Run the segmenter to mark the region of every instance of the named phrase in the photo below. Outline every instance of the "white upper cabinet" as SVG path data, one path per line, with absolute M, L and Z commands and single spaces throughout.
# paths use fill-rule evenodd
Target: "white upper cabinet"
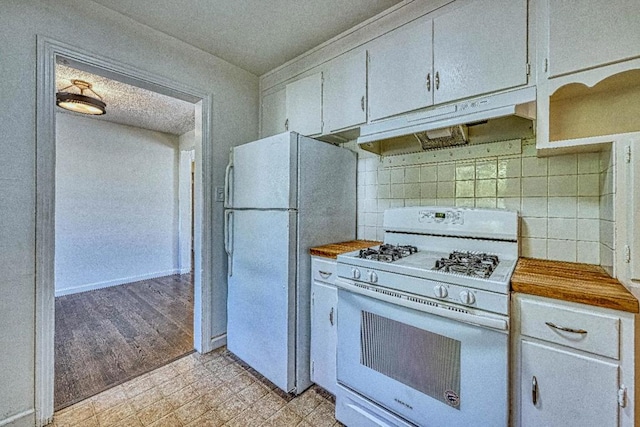
M 365 123 L 367 118 L 366 114 L 367 72 L 366 64 L 367 58 L 366 50 L 357 54 L 343 55 L 332 61 L 324 75 L 324 96 L 323 103 L 324 133 L 330 133 Z
M 286 112 L 286 92 L 284 88 L 267 95 L 264 95 L 262 99 L 261 114 L 261 131 L 260 136 L 263 138 L 287 131 L 286 130 L 286 121 L 287 117 Z
M 528 84 L 527 31 L 527 0 L 477 0 L 432 19 L 430 14 L 403 26 L 372 42 L 369 51 L 369 120 L 373 121 L 425 107 Z
M 322 73 L 316 73 L 286 85 L 286 96 L 287 130 L 294 131 L 307 136 L 320 135 L 322 131 Z
M 434 18 L 434 42 L 433 46 L 435 89 L 433 103 L 437 104 L 527 84 L 527 0 L 477 0 L 463 7 Z M 574 3 L 564 1 L 558 3 Z
M 638 20 L 640 16 L 640 1 L 636 0 L 583 0 L 579 2 L 571 1 L 545 0 L 548 9 L 549 77 L 561 75 L 640 56 L 640 34 Z
M 370 44 L 369 51 L 369 70 L 368 75 L 369 95 L 369 120 L 373 121 L 417 109 L 427 107 L 433 104 L 432 92 L 433 88 L 432 59 L 432 19 L 418 19 L 391 32 Z

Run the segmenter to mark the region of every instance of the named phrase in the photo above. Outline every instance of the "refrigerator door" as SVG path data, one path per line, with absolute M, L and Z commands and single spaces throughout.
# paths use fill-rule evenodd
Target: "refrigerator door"
M 248 209 L 252 208 L 265 209 L 287 209 L 296 208 L 297 202 L 296 196 L 297 166 L 297 147 L 298 135 L 292 132 L 288 132 L 238 146 L 233 149 L 233 165 L 230 172 L 229 206 L 235 209 Z
M 295 242 L 297 219 L 295 211 L 233 210 L 229 238 L 233 251 L 232 263 L 233 275 L 228 278 L 228 310 L 227 343 L 228 349 L 284 391 L 292 391 L 295 387 L 295 302 L 296 274 Z

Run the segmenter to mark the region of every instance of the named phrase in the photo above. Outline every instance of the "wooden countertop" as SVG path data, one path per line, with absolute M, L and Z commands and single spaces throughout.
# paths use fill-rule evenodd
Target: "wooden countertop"
M 339 243 L 331 244 L 310 248 L 310 255 L 336 259 L 338 255 L 349 252 L 373 246 L 379 245 L 383 242 L 376 241 L 360 240 L 353 240 Z
M 639 312 L 638 300 L 617 280 L 609 276 L 602 267 L 594 265 L 524 258 L 520 258 L 511 279 L 512 291 L 562 300 L 635 313 Z

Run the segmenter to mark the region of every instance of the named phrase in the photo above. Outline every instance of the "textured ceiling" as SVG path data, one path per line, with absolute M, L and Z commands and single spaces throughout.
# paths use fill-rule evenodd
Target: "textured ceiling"
M 259 76 L 273 69 L 396 4 L 402 0 L 192 0 L 186 1 L 164 0 L 93 0 L 105 7 L 121 13 L 136 21 L 163 32 L 225 60 Z
M 194 104 L 181 100 L 80 70 L 61 64 L 56 64 L 56 90 L 58 91 L 71 84 L 71 79 L 78 79 L 86 81 L 93 85 L 93 90 L 101 96 L 106 104 L 106 115 L 92 116 L 93 118 L 171 134 L 181 135 L 195 128 Z M 57 111 L 77 115 L 61 108 L 57 108 Z

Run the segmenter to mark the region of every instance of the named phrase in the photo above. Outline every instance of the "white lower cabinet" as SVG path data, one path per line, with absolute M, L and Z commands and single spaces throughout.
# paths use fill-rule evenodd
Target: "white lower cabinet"
M 521 344 L 521 410 L 522 426 L 586 426 L 613 427 L 618 426 L 618 405 L 617 401 L 618 379 L 618 365 L 574 352 L 569 349 L 564 349 L 522 339 Z
M 337 386 L 336 379 L 336 357 L 337 335 L 336 323 L 337 319 L 337 290 L 334 284 L 335 276 L 336 262 L 331 260 L 312 257 L 312 296 L 311 319 L 311 378 L 313 382 L 335 395 Z
M 529 295 L 515 294 L 512 319 L 514 327 L 513 348 L 513 425 L 525 427 L 551 426 L 582 427 L 587 426 L 610 427 L 634 425 L 634 317 L 631 313 Z

